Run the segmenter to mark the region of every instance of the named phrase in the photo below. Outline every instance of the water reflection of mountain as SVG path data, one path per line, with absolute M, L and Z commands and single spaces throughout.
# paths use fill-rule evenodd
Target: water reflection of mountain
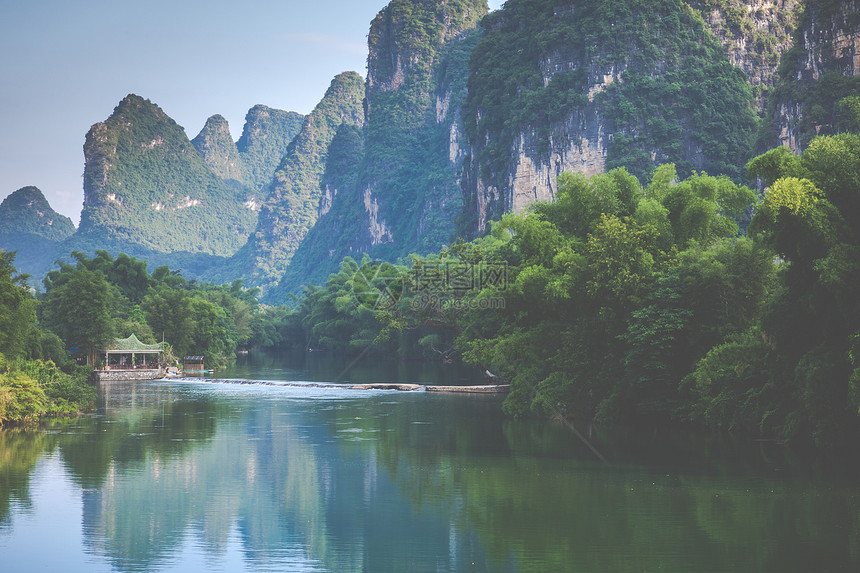
M 84 537 L 92 552 L 106 557 L 121 570 L 151 569 L 180 552 L 188 538 L 214 559 L 238 540 L 247 566 L 263 568 L 302 564 L 298 570 L 363 571 L 437 570 L 457 554 L 455 545 L 475 540 L 453 535 L 447 516 L 435 509 L 416 514 L 410 502 L 402 498 L 397 486 L 378 462 L 373 437 L 384 428 L 385 411 L 375 411 L 367 399 L 322 401 L 309 407 L 309 403 L 214 397 L 184 405 L 180 401 L 167 410 L 164 428 L 145 416 L 132 425 L 107 424 L 101 433 L 113 446 L 102 445 L 97 451 L 113 452 L 100 487 L 83 492 Z M 191 443 L 180 450 L 169 446 L 175 441 Z M 65 450 L 73 458 L 84 452 Z M 133 457 L 120 452 L 131 446 Z
M 860 558 L 860 501 L 854 473 L 837 475 L 821 463 L 810 467 L 784 449 L 673 434 L 597 436 L 597 446 L 612 463 L 603 465 L 564 426 L 502 419 L 497 398 L 432 395 L 428 393 L 360 392 L 209 384 L 155 383 L 129 389 L 125 397 L 116 388 L 99 416 L 60 423 L 49 432 L 0 432 L 0 533 L 20 508 L 41 503 L 29 481 L 46 479 L 38 458 L 57 453 L 82 503 L 83 549 L 99 562 L 121 571 L 184 567 L 188 562 L 210 564 L 193 570 L 395 571 L 722 570 L 792 571 L 855 570 Z
M 0 430 L 0 531 L 10 522 L 11 504 L 15 503 L 22 507 L 29 507 L 31 503 L 29 492 L 30 476 L 38 461 L 49 448 L 53 441 L 50 436 L 42 432 L 16 429 Z

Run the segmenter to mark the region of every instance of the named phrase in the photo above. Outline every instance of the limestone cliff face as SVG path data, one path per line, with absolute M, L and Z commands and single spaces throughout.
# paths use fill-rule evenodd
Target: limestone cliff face
M 786 54 L 780 85 L 775 92 L 771 109 L 775 130 L 775 141 L 768 141 L 770 145 L 786 145 L 800 152 L 813 136 L 831 133 L 836 130 L 833 120 L 839 100 L 843 97 L 860 94 L 860 3 L 856 0 L 827 0 L 818 2 L 807 1 L 796 31 L 794 48 Z
M 368 36 L 368 74 L 367 78 L 368 108 L 372 108 L 377 93 L 398 91 L 401 87 L 417 90 L 407 114 L 412 121 L 423 123 L 427 106 L 431 104 L 428 80 L 441 47 L 449 41 L 476 27 L 481 17 L 487 13 L 486 1 L 474 0 L 394 0 L 380 12 L 372 22 Z
M 789 45 L 794 22 L 792 12 L 799 0 L 701 1 L 680 2 L 660 1 L 511 0 L 482 22 L 484 36 L 473 53 L 465 118 L 469 140 L 463 177 L 464 210 L 460 232 L 467 237 L 486 232 L 488 222 L 510 211 L 519 212 L 536 201 L 550 201 L 556 196 L 556 176 L 567 170 L 591 175 L 621 166 L 644 179 L 656 163 L 675 162 L 682 175 L 697 169 L 741 178 L 740 166 L 751 156 L 756 128 L 755 112 L 764 106 L 764 96 L 774 83 L 780 55 Z
M 845 0 L 840 2 L 807 2 L 805 6 L 806 13 L 799 34 L 802 55 L 792 71 L 796 81 L 818 80 L 826 72 L 835 72 L 844 76 L 860 76 L 860 3 L 856 0 Z
M 243 178 L 243 167 L 242 160 L 237 147 L 232 138 L 227 120 L 222 115 L 214 115 L 208 119 L 200 133 L 191 142 L 201 154 L 208 165 L 222 179 L 241 182 Z
M 461 200 L 459 188 L 460 166 L 466 150 L 460 110 L 465 93 L 465 76 L 468 57 L 477 37 L 471 33 L 488 10 L 485 0 L 395 0 L 380 12 L 371 24 L 368 40 L 366 162 L 355 197 L 364 206 L 366 237 L 362 249 L 402 254 L 436 249 L 450 239 Z
M 776 83 L 777 72 L 782 54 L 792 47 L 792 37 L 797 21 L 797 12 L 803 0 L 732 0 L 726 3 L 716 3 L 711 0 L 692 0 L 688 3 L 699 11 L 713 33 L 725 47 L 731 63 L 745 72 L 756 91 L 758 108 L 763 110 L 768 92 Z
M 509 148 L 510 162 L 502 177 L 482 176 L 481 158 L 487 145 L 493 143 L 490 138 L 472 144 L 465 164 L 463 185 L 467 214 L 472 226 L 462 230 L 468 237 L 486 231 L 489 220 L 497 219 L 505 212 L 521 212 L 536 201 L 553 201 L 557 191 L 556 178 L 566 170 L 592 175 L 604 172 L 606 164 L 607 146 L 611 133 L 612 125 L 605 116 L 605 104 L 594 100 L 594 96 L 619 79 L 614 69 L 607 69 L 605 74 L 598 73 L 589 87 L 588 104 L 582 109 L 571 111 L 568 116 L 553 124 L 549 132 L 527 127 L 519 133 Z M 566 65 L 566 61 L 548 57 L 544 63 L 547 68 Z
M 462 195 L 460 189 L 461 167 L 467 148 L 460 109 L 465 98 L 469 56 L 477 40 L 476 25 L 487 12 L 486 0 L 394 0 L 373 19 L 368 37 L 368 74 L 366 82 L 366 121 L 359 146 L 356 134 L 342 133 L 341 149 L 348 149 L 353 171 L 347 177 L 343 169 L 333 170 L 342 176 L 325 178 L 319 220 L 298 249 L 279 288 L 272 292 L 275 297 L 298 290 L 307 280 L 323 282 L 345 256 L 382 258 L 393 260 L 413 252 L 433 252 L 453 239 L 456 219 L 462 209 Z

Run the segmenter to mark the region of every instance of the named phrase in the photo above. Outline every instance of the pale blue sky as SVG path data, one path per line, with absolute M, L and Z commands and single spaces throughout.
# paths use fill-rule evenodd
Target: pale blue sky
M 91 124 L 105 120 L 124 96 L 132 92 L 156 103 L 194 138 L 209 116 L 219 113 L 228 120 L 234 140 L 241 135 L 245 114 L 255 103 L 302 113 L 310 112 L 336 74 L 350 70 L 366 75 L 367 35 L 372 18 L 388 3 L 384 0 L 141 0 L 0 0 L 0 198 L 30 184 L 40 188 L 54 209 L 78 222 L 82 205 L 83 143 Z M 498 9 L 503 0 L 490 0 L 490 9 Z

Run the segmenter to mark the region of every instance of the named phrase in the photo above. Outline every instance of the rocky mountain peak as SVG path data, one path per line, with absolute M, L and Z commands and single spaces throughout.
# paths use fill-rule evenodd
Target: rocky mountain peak
M 253 107 L 247 112 L 242 134 L 236 145 L 243 164 L 243 182 L 253 190 L 261 191 L 270 183 L 275 170 L 282 159 L 286 155 L 289 145 L 301 128 L 305 116 L 295 112 L 281 110 L 258 104 Z
M 192 143 L 215 173 L 223 179 L 228 180 L 242 181 L 243 175 L 243 167 L 242 160 L 237 147 L 232 138 L 227 120 L 223 116 L 216 114 L 207 119 L 206 123 L 200 133 L 193 139 Z
M 154 251 L 159 252 L 185 251 L 223 256 L 234 253 L 245 241 L 256 221 L 256 213 L 244 205 L 249 199 L 249 192 L 240 186 L 227 184 L 207 163 L 188 138 L 183 128 L 153 103 L 131 93 L 122 100 L 108 119 L 93 126 L 87 135 L 84 147 L 84 208 L 81 215 L 80 232 L 92 241 L 96 239 L 114 243 L 128 252 Z M 201 141 L 225 142 L 230 139 L 226 124 L 215 119 Z

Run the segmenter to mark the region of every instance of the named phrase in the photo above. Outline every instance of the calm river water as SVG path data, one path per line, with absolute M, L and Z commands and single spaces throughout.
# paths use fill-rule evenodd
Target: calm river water
M 233 381 L 174 380 L 104 386 L 101 406 L 96 416 L 59 422 L 42 431 L 0 431 L 0 572 L 200 571 L 391 572 L 763 572 L 860 571 L 860 481 L 845 463 L 812 461 L 775 444 L 711 439 L 676 433 L 596 432 L 592 444 L 609 462 L 604 464 L 564 425 L 504 419 L 498 397 L 278 386 L 274 381 L 412 382 L 442 384 L 475 382 L 468 373 L 424 365 L 344 364 L 314 355 L 298 368 L 272 356 L 251 360 L 217 376 Z

